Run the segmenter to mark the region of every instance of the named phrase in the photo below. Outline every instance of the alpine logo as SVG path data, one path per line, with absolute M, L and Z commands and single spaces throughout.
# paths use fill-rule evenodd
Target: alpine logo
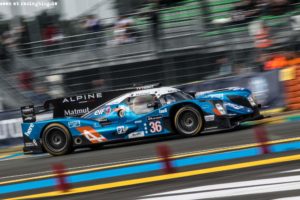
M 85 101 L 89 100 L 94 99 L 102 98 L 102 93 L 94 93 L 95 94 L 78 95 L 80 96 L 68 97 L 63 99 L 62 103 L 69 103 L 74 102 Z

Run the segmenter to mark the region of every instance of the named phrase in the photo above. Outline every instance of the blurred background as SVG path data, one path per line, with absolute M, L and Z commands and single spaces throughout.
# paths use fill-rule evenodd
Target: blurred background
M 33 1 L 29 2 L 44 2 L 48 6 L 11 6 L 5 5 L 8 1 L 0 1 L 0 110 L 5 111 L 18 108 L 23 105 L 32 104 L 41 104 L 47 99 L 98 91 L 106 91 L 129 87 L 137 83 L 145 84 L 159 82 L 165 85 L 176 85 L 195 81 L 216 79 L 222 77 L 233 77 L 250 73 L 258 73 L 291 66 L 300 59 L 299 51 L 300 45 L 300 4 L 298 0 L 108 0 L 79 0 Z M 5 113 L 6 119 L 10 113 Z M 10 3 L 19 2 L 15 0 Z

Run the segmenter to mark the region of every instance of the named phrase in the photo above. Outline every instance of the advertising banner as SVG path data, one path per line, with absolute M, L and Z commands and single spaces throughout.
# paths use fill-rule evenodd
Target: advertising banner
M 44 107 L 47 108 L 52 106 L 53 108 L 53 115 L 55 118 L 60 117 L 79 117 L 85 114 L 104 103 L 118 96 L 127 92 L 131 91 L 133 89 L 127 89 L 129 90 L 110 91 L 98 93 L 85 94 L 76 96 L 61 98 L 50 100 L 45 102 Z

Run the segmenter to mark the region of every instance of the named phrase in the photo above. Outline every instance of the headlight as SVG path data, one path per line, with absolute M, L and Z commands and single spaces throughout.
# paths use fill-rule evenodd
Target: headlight
M 219 112 L 223 115 L 227 114 L 226 113 L 226 110 L 224 108 L 221 104 L 218 103 L 214 105 L 216 106 L 216 107 Z
M 256 106 L 256 104 L 252 96 L 250 96 L 247 98 L 251 105 L 252 106 Z

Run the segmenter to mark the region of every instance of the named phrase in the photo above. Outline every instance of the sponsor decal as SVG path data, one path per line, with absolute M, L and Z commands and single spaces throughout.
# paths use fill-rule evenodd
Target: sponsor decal
M 105 113 L 108 114 L 112 113 L 111 112 L 111 107 L 109 106 L 108 105 L 105 109 Z
M 68 97 L 63 99 L 62 103 L 69 103 L 74 102 L 85 101 L 95 99 L 102 98 L 102 93 L 94 93 L 94 94 L 78 95 L 80 96 Z
M 127 132 L 128 128 L 129 127 L 122 126 L 118 126 L 117 129 L 117 133 L 120 134 L 125 134 Z
M 136 124 L 142 123 L 142 120 L 138 120 L 138 121 L 133 122 Z
M 98 128 L 101 127 L 99 123 L 95 123 L 93 124 L 94 128 Z
M 218 98 L 223 99 L 224 98 L 224 94 L 222 93 L 218 94 L 210 94 L 206 96 L 213 98 Z
M 159 116 L 150 116 L 146 119 L 148 119 L 148 121 L 161 119 L 162 117 L 162 115 L 157 115 Z
M 32 142 L 26 142 L 25 145 L 25 147 L 32 147 L 37 146 Z
M 38 146 L 36 139 L 33 139 L 33 144 L 36 146 Z
M 144 131 L 139 131 L 137 132 L 133 132 L 129 134 L 128 133 L 128 138 L 135 138 L 144 137 L 145 136 Z
M 242 109 L 245 107 L 231 103 L 227 102 L 223 104 L 226 106 L 228 106 L 238 110 L 241 109 Z
M 87 107 L 88 108 L 78 109 L 70 109 L 64 110 L 65 117 L 66 116 L 74 116 L 81 115 L 85 114 L 89 112 L 89 108 Z
M 31 122 L 35 120 L 35 117 L 29 116 L 24 116 L 24 120 L 22 121 L 27 122 Z
M 246 89 L 245 88 L 237 87 L 228 87 L 230 88 L 226 88 L 226 89 L 235 91 L 240 90 L 242 91 Z
M 34 106 L 32 105 L 28 106 L 21 107 L 21 111 L 23 122 L 32 122 L 36 121 L 35 113 L 34 108 Z
M 100 109 L 95 111 L 94 114 L 94 115 L 98 116 L 96 115 L 102 115 L 104 112 L 104 108 L 102 108 Z
M 204 115 L 205 121 L 214 121 L 215 119 L 215 115 L 206 115 L 205 117 Z
M 69 129 L 70 128 L 75 128 L 80 126 L 80 121 L 78 120 L 74 120 L 76 121 L 72 121 L 68 122 Z
M 161 114 L 167 113 L 168 112 L 167 108 L 163 108 L 165 109 L 160 109 L 159 112 Z
M 149 123 L 150 129 L 150 133 L 160 133 L 163 129 L 160 121 L 152 121 Z
M 34 124 L 32 123 L 31 122 L 27 130 L 24 134 L 29 137 L 32 132 L 33 128 L 34 128 Z
M 206 130 L 217 129 L 219 127 L 216 126 L 214 127 L 208 127 L 204 129 Z
M 24 107 L 26 108 L 22 109 L 23 114 L 32 114 L 34 112 L 34 108 L 32 107 Z
M 106 118 L 99 118 L 95 120 L 99 122 L 101 123 L 102 122 L 108 122 L 108 119 Z
M 93 128 L 89 126 L 85 126 L 83 127 L 77 127 L 76 129 L 92 143 L 94 144 L 95 143 L 99 143 L 107 141 L 107 140 L 104 136 L 99 133 Z

